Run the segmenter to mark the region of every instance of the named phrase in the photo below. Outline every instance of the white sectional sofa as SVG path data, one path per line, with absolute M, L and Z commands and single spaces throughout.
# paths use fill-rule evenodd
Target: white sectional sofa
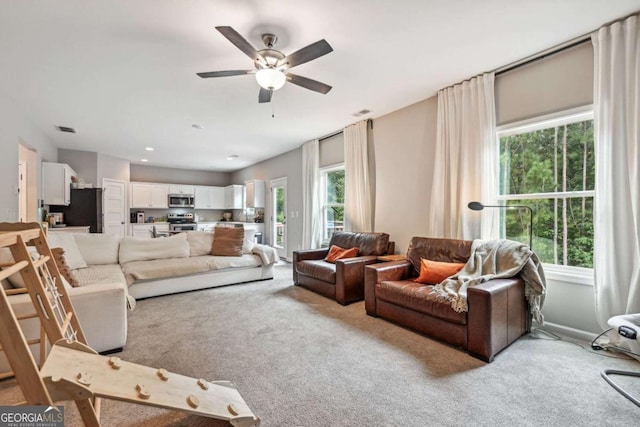
M 125 237 L 121 238 L 103 234 L 65 233 L 49 234 L 48 239 L 50 248 L 61 247 L 65 250 L 65 260 L 80 286 L 67 289 L 84 332 L 90 346 L 100 352 L 116 350 L 126 345 L 127 329 L 127 307 L 133 308 L 137 299 L 207 288 L 273 278 L 273 266 L 278 260 L 276 251 L 271 247 L 252 243 L 253 235 L 246 233 L 241 256 L 216 256 L 210 255 L 214 234 L 209 232 L 193 231 L 165 238 L 151 239 Z M 28 294 L 9 296 L 13 308 L 17 315 L 34 312 Z M 27 340 L 39 337 L 38 319 L 21 320 Z M 0 372 L 8 371 L 8 362 L 0 353 Z

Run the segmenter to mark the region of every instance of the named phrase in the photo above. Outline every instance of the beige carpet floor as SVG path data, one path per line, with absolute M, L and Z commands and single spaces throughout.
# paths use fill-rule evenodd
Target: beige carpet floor
M 122 359 L 208 380 L 229 380 L 235 383 L 245 400 L 265 426 L 634 426 L 640 425 L 640 409 L 616 392 L 599 376 L 602 369 L 611 368 L 640 371 L 640 362 L 606 357 L 588 350 L 588 343 L 523 337 L 487 364 L 456 349 L 390 323 L 365 314 L 363 302 L 345 307 L 292 284 L 290 264 L 277 265 L 275 280 L 264 281 L 141 300 L 129 317 L 129 336 L 127 346 L 118 356 Z M 101 422 L 106 426 L 227 426 L 224 422 L 148 407 L 112 401 L 103 401 Z M 620 377 L 619 382 L 629 391 L 640 396 L 640 379 Z M 81 425 L 74 406 L 66 404 L 66 426 Z M 9 382 L 2 382 L 0 393 L 8 395 Z

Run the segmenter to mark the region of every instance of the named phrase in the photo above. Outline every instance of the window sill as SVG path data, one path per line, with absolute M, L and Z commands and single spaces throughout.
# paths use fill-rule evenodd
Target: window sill
M 546 280 L 559 281 L 587 286 L 594 286 L 594 274 L 593 269 L 579 267 L 563 266 L 551 264 L 543 264 Z

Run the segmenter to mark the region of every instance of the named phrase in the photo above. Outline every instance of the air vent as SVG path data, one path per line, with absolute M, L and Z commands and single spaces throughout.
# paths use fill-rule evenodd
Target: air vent
M 76 131 L 74 128 L 63 126 L 57 126 L 57 129 L 62 132 L 72 133 L 76 133 Z
M 364 109 L 352 114 L 352 116 L 357 117 L 359 117 L 370 113 L 371 111 L 372 110 Z

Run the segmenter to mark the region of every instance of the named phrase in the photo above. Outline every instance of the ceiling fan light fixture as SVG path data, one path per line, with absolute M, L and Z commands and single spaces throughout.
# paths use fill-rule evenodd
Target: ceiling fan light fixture
M 265 89 L 274 91 L 280 89 L 284 85 L 286 81 L 286 77 L 284 73 L 275 69 L 271 68 L 266 68 L 257 71 L 255 75 L 258 83 L 261 87 Z

